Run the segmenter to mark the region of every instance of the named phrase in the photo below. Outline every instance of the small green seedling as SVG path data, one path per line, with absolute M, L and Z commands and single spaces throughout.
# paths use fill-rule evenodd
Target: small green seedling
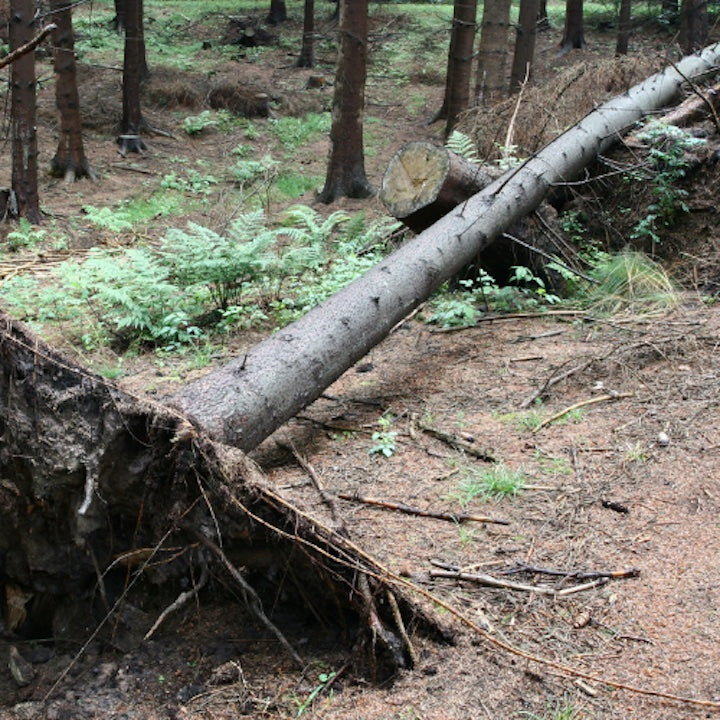
M 394 453 L 396 449 L 396 445 L 395 440 L 398 433 L 389 429 L 394 419 L 390 414 L 382 415 L 378 420 L 378 424 L 381 429 L 374 431 L 371 437 L 374 444 L 373 444 L 369 451 L 370 454 L 381 454 L 386 457 L 391 457 Z

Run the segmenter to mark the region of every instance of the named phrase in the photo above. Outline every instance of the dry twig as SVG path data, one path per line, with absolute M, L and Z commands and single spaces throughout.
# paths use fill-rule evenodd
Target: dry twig
M 610 393 L 577 402 L 567 407 L 544 420 L 531 431 L 535 434 L 544 427 L 561 418 L 567 414 L 575 410 L 592 404 L 596 404 L 601 402 L 612 401 L 633 396 L 633 393 Z
M 509 525 L 509 521 L 496 519 L 486 516 L 481 516 L 464 513 L 450 513 L 438 511 L 424 510 L 400 503 L 391 502 L 363 496 L 357 493 L 351 494 L 343 493 L 339 493 L 337 497 L 349 501 L 357 502 L 381 508 L 400 512 L 411 515 L 436 519 L 457 523 L 470 522 L 476 522 L 492 524 Z

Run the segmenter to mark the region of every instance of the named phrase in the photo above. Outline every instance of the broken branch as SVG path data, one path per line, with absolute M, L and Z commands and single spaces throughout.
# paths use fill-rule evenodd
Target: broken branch
M 633 393 L 610 393 L 603 395 L 577 402 L 567 407 L 544 420 L 534 428 L 532 432 L 536 433 L 544 427 L 561 418 L 567 414 L 575 410 L 589 405 L 607 401 L 612 401 L 633 396 Z
M 496 519 L 486 516 L 479 516 L 466 513 L 449 513 L 445 512 L 419 509 L 402 503 L 396 503 L 363 496 L 356 494 L 339 493 L 338 497 L 342 499 L 400 512 L 411 515 L 436 519 L 457 523 L 470 522 L 476 522 L 494 524 L 509 525 L 509 521 Z

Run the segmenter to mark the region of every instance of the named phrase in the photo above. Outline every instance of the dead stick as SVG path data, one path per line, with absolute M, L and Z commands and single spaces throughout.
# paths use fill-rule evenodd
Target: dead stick
M 521 408 L 529 407 L 535 400 L 543 396 L 551 387 L 578 372 L 582 372 L 592 364 L 598 358 L 592 358 L 573 367 L 561 374 L 550 378 L 544 383 L 542 387 L 527 398 L 520 404 Z
M 633 393 L 612 393 L 590 398 L 573 404 L 556 413 L 550 417 L 542 421 L 538 426 L 534 428 L 532 432 L 536 433 L 544 427 L 561 418 L 572 411 L 589 405 L 607 401 L 612 401 L 633 396 Z
M 0 69 L 14 62 L 22 56 L 34 50 L 36 46 L 40 44 L 56 27 L 55 23 L 51 23 L 43 28 L 40 33 L 24 45 L 21 46 L 12 51 L 0 61 Z
M 482 460 L 489 462 L 497 462 L 497 459 L 491 450 L 477 447 L 473 444 L 453 434 L 438 430 L 421 423 L 417 425 L 422 431 L 438 439 L 456 449 L 461 450 Z
M 538 567 L 527 565 L 519 565 L 502 573 L 506 575 L 524 572 L 532 574 L 542 574 L 580 580 L 597 579 L 601 578 L 620 579 L 639 577 L 641 572 L 639 568 L 631 568 L 627 570 L 613 571 L 567 571 Z
M 560 590 L 546 586 L 530 585 L 501 580 L 485 574 L 472 573 L 443 570 L 431 570 L 429 574 L 431 578 L 444 578 L 468 581 L 489 587 L 529 592 L 557 597 L 587 590 L 608 583 L 609 578 L 599 578 L 590 582 Z
M 403 513 L 416 516 L 425 517 L 458 523 L 467 522 L 476 522 L 505 525 L 510 525 L 509 521 L 496 519 L 490 517 L 473 515 L 466 513 L 449 513 L 437 511 L 425 510 L 409 506 L 405 504 L 388 501 L 362 496 L 358 494 L 339 493 L 338 497 L 345 500 L 357 502 Z
M 239 571 L 230 561 L 220 547 L 200 533 L 198 532 L 196 536 L 200 542 L 211 550 L 221 561 L 235 581 L 239 584 L 243 592 L 248 607 L 256 617 L 278 640 L 299 667 L 303 668 L 305 664 L 298 654 L 276 625 L 268 618 L 263 609 L 261 601 L 255 590 L 245 579 Z

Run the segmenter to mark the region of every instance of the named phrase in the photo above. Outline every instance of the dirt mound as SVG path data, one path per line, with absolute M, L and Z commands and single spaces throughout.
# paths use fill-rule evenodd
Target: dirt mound
M 500 157 L 508 132 L 508 128 L 518 103 L 517 115 L 513 121 L 510 144 L 518 146 L 518 156 L 525 156 L 539 149 L 563 132 L 600 104 L 623 92 L 666 65 L 666 60 L 660 57 L 632 57 L 606 58 L 585 61 L 568 67 L 525 89 L 521 97 L 515 96 L 495 105 L 473 109 L 467 112 L 457 128 L 475 140 L 481 158 L 492 160 Z

